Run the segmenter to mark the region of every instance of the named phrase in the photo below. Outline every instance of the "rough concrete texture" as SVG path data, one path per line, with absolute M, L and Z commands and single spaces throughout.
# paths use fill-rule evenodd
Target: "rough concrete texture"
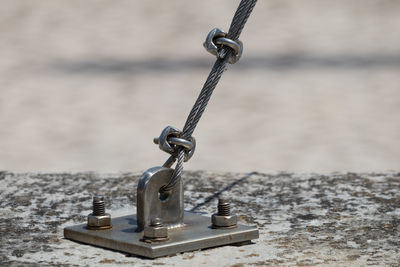
M 230 194 L 234 213 L 238 214 L 242 223 L 259 225 L 261 236 L 254 244 L 243 246 L 228 246 L 150 260 L 73 242 L 63 238 L 63 227 L 85 222 L 91 206 L 91 195 L 104 194 L 107 200 L 107 208 L 112 216 L 129 215 L 135 211 L 135 191 L 139 173 L 100 174 L 94 173 L 19 173 L 1 172 L 0 177 L 0 221 L 1 231 L 0 264 L 8 266 L 52 266 L 56 265 L 95 266 L 101 265 L 118 266 L 128 265 L 149 266 L 262 266 L 266 265 L 285 266 L 398 266 L 400 259 L 400 173 L 333 173 L 328 175 L 280 173 L 231 173 L 185 172 L 185 208 L 210 216 L 215 210 L 217 195 L 223 192 Z
M 23 171 L 69 171 L 92 170 L 107 172 L 147 169 L 150 160 L 155 164 L 162 164 L 167 158 L 151 141 L 168 125 L 181 128 L 215 59 L 203 49 L 202 44 L 208 32 L 215 26 L 227 30 L 239 0 L 124 0 L 120 1 L 98 0 L 2 0 L 0 12 L 0 169 Z M 190 165 L 193 169 L 244 172 L 250 170 L 267 171 L 271 170 L 310 171 L 363 171 L 396 170 L 400 169 L 400 15 L 400 0 L 259 0 L 241 36 L 244 46 L 243 58 L 225 73 L 194 135 L 199 144 Z

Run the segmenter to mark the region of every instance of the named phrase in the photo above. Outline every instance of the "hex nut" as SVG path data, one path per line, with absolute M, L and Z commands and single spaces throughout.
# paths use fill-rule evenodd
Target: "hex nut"
M 236 227 L 237 223 L 237 215 L 223 216 L 217 214 L 213 214 L 212 217 L 211 222 L 212 220 L 212 226 L 215 228 L 222 228 L 226 227 L 228 228 L 232 228 Z
M 144 238 L 147 239 L 163 239 L 168 238 L 168 228 L 163 226 L 153 227 L 155 226 L 149 226 L 144 228 Z
M 88 218 L 87 225 L 89 229 L 107 229 L 111 228 L 111 215 L 107 213 L 104 215 L 100 216 L 96 216 L 91 213 L 91 214 L 88 215 Z

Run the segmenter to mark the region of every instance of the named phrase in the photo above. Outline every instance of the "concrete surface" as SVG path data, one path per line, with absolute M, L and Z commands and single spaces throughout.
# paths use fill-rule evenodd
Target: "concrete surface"
M 0 265 L 9 266 L 162 266 L 319 266 L 398 266 L 400 259 L 400 173 L 333 173 L 328 175 L 281 173 L 239 173 L 185 172 L 185 209 L 200 212 L 208 216 L 215 211 L 217 194 L 223 193 L 231 196 L 233 209 L 240 217 L 241 223 L 258 224 L 261 236 L 253 244 L 239 247 L 229 246 L 180 254 L 175 256 L 149 260 L 117 252 L 89 246 L 63 239 L 63 227 L 85 222 L 85 216 L 90 212 L 91 196 L 95 194 L 104 194 L 107 199 L 107 210 L 114 216 L 129 215 L 135 211 L 135 191 L 139 173 L 102 174 L 89 172 L 83 173 L 22 173 L 0 172 Z
M 64 171 L 95 170 L 106 172 L 143 170 L 163 162 L 167 157 L 151 141 L 167 125 L 182 127 L 214 60 L 201 46 L 206 36 L 213 27 L 227 29 L 239 1 L 225 0 L 114 1 L 102 0 L 2 0 L 0 11 L 0 169 L 24 171 Z M 194 134 L 198 142 L 196 153 L 187 167 L 191 169 L 245 172 L 249 170 L 326 171 L 378 171 L 400 169 L 400 0 L 260 0 L 241 36 L 244 46 L 243 58 L 225 73 L 206 112 Z

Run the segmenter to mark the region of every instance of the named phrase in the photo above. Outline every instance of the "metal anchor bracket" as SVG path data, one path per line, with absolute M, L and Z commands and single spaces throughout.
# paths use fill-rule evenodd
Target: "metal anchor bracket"
M 162 167 L 153 167 L 146 171 L 142 176 L 139 181 L 137 189 L 137 210 L 138 230 L 143 230 L 150 225 L 151 220 L 156 218 L 160 219 L 163 224 L 170 228 L 183 226 L 184 207 L 183 200 L 183 189 L 182 180 L 180 180 L 170 192 L 164 193 L 160 193 L 160 188 L 168 182 L 173 173 L 173 169 Z
M 94 205 L 94 212 L 90 214 L 91 218 L 90 223 L 64 228 L 64 234 L 65 238 L 84 243 L 146 257 L 151 258 L 177 254 L 177 253 L 237 243 L 248 242 L 259 237 L 258 227 L 237 224 L 235 216 L 230 214 L 229 205 L 226 200 L 220 200 L 218 206 L 218 212 L 212 216 L 205 216 L 190 212 L 184 212 L 183 205 L 183 190 L 182 181 L 176 184 L 174 188 L 166 194 L 159 193 L 161 187 L 166 184 L 173 173 L 173 168 L 155 167 L 144 172 L 139 181 L 137 191 L 137 214 L 114 218 L 111 218 L 111 224 L 106 227 L 92 227 L 93 219 L 101 208 L 101 213 L 105 213 L 104 200 L 100 197 L 95 197 Z

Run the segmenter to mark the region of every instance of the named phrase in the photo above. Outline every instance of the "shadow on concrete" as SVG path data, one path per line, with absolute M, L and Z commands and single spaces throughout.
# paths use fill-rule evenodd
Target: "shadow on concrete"
M 269 56 L 265 55 L 256 56 L 256 55 L 243 56 L 239 64 L 234 65 L 229 69 L 240 71 L 258 69 L 264 69 L 267 71 L 281 71 L 319 69 L 357 69 L 400 68 L 400 50 L 399 53 L 387 54 L 378 53 L 374 54 L 362 54 L 314 55 L 296 54 L 274 55 Z M 177 72 L 199 70 L 209 70 L 212 66 L 214 61 L 213 57 L 205 55 L 204 57 L 183 59 L 151 58 L 145 60 L 125 59 L 108 58 L 90 59 L 85 59 L 78 61 L 57 61 L 50 64 L 49 69 L 58 72 L 69 74 L 93 75 L 104 74 L 138 74 L 150 72 Z
M 252 172 L 247 174 L 241 178 L 237 180 L 210 196 L 205 199 L 204 202 L 201 203 L 192 208 L 190 211 L 193 212 L 200 208 L 201 207 L 207 204 L 214 199 L 218 198 L 222 194 L 225 192 L 229 191 L 231 189 L 235 186 L 241 183 L 253 175 L 257 174 L 257 172 Z

